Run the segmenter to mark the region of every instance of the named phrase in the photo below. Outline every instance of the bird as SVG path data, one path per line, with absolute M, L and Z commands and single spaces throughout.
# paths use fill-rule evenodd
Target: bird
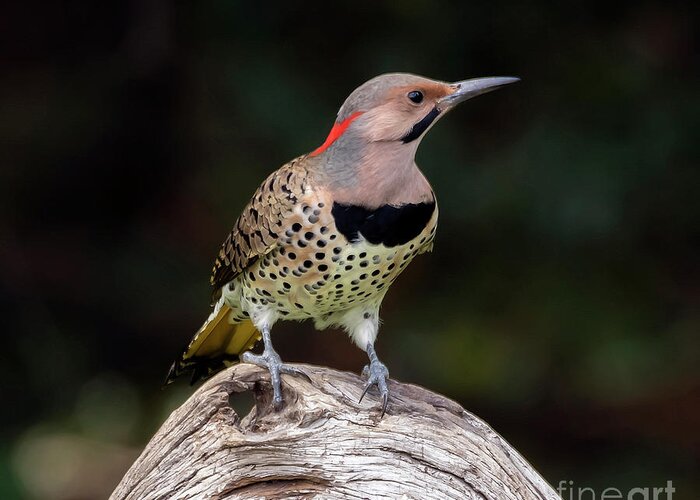
M 415 155 L 423 137 L 435 123 L 462 102 L 520 80 L 514 77 L 484 77 L 449 83 L 406 73 L 388 73 L 372 78 L 351 92 L 340 108 L 327 138 L 318 148 L 283 165 L 264 180 L 238 218 L 216 256 L 210 280 L 213 290 L 210 315 L 172 365 L 166 379 L 166 385 L 185 372 L 191 372 L 191 383 L 205 379 L 237 362 L 251 363 L 269 370 L 275 409 L 283 407 L 281 373 L 305 377 L 301 369 L 284 363 L 272 345 L 271 330 L 279 320 L 312 321 L 318 330 L 334 327 L 344 329 L 352 341 L 367 354 L 368 362 L 362 373 L 366 380 L 360 402 L 370 388 L 377 387 L 385 415 L 389 399 L 389 371 L 375 351 L 380 307 L 389 287 L 416 256 L 432 250 L 438 219 L 438 206 L 433 188 L 416 164 Z M 263 353 L 255 354 L 251 350 L 262 337 Z

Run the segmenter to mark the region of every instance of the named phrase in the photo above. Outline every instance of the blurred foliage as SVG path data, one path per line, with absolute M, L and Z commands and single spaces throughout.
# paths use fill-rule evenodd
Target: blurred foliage
M 192 391 L 183 384 L 162 392 L 158 388 L 173 356 L 208 312 L 208 270 L 220 243 L 252 191 L 268 172 L 322 142 L 344 97 L 361 82 L 386 71 L 406 71 L 446 80 L 492 75 L 518 75 L 522 83 L 469 102 L 430 131 L 417 159 L 437 190 L 442 217 L 434 253 L 416 260 L 387 297 L 378 349 L 394 376 L 449 395 L 493 425 L 556 486 L 561 479 L 593 488 L 676 485 L 676 498 L 695 498 L 700 485 L 700 318 L 698 278 L 700 111 L 696 21 L 686 4 L 673 2 L 429 2 L 425 0 L 344 3 L 286 2 L 272 8 L 241 1 L 174 2 L 145 0 L 128 2 L 15 3 L 4 10 L 0 95 L 3 165 L 0 171 L 0 291 L 4 333 L 0 465 L 0 496 L 67 499 L 105 497 L 164 417 Z M 360 371 L 365 356 L 340 333 L 314 333 L 308 324 L 285 324 L 276 329 L 275 343 L 283 358 Z

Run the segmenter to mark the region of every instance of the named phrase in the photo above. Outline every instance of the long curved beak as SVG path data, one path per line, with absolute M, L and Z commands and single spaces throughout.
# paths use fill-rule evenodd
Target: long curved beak
M 451 84 L 455 92 L 439 99 L 437 103 L 437 108 L 441 111 L 445 111 L 452 108 L 458 104 L 472 98 L 495 90 L 509 84 L 519 81 L 520 79 L 516 77 L 485 77 L 466 80 Z

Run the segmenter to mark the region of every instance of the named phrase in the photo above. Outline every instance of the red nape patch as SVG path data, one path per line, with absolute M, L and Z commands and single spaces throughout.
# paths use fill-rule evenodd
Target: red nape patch
M 344 133 L 351 123 L 353 121 L 360 116 L 363 112 L 359 111 L 354 113 L 347 118 L 343 121 L 339 123 L 335 123 L 330 132 L 324 143 L 318 148 L 312 152 L 309 156 L 315 156 L 323 152 Z

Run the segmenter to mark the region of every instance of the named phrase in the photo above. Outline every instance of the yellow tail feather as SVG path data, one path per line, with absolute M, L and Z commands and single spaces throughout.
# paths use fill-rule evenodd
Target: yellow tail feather
M 252 348 L 260 338 L 260 334 L 249 319 L 233 325 L 229 320 L 232 310 L 223 303 L 215 316 L 204 324 L 200 330 L 196 333 L 187 347 L 173 364 L 166 379 L 166 384 L 170 383 L 178 376 L 185 372 L 192 371 L 192 384 L 201 378 L 206 379 L 228 366 L 238 362 L 240 354 Z

